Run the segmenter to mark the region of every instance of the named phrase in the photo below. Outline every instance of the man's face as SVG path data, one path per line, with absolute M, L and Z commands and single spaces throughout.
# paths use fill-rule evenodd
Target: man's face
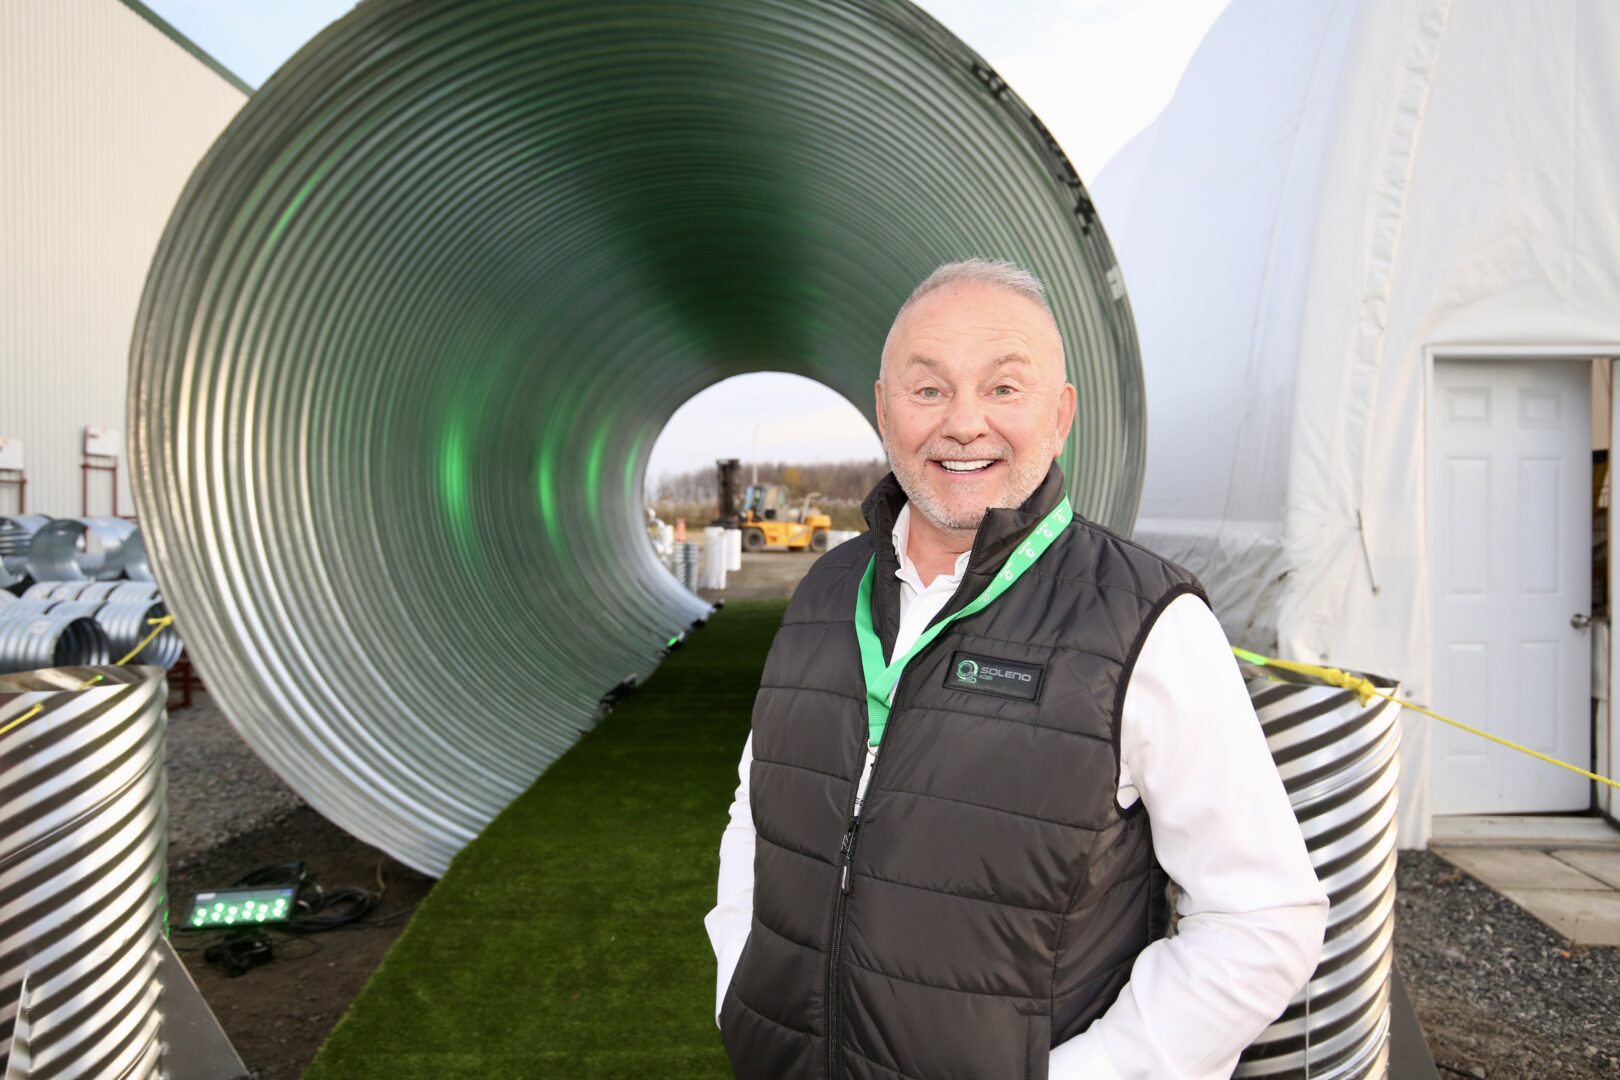
M 1011 291 L 978 283 L 966 282 L 943 286 L 920 299 L 892 328 L 876 390 L 879 427 L 891 467 L 914 508 L 944 531 L 975 531 L 987 508 L 1019 506 L 1041 484 L 1070 429 L 1075 411 L 1075 389 L 1066 383 L 1061 338 L 1051 319 L 1039 305 Z

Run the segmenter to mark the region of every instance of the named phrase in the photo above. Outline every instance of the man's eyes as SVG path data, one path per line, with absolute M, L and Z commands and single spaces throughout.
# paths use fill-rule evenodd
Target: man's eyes
M 921 398 L 931 400 L 939 399 L 943 396 L 943 392 L 939 387 L 927 386 L 916 389 L 915 394 Z M 1018 391 L 1017 387 L 1004 384 L 993 388 L 990 392 L 993 396 L 1008 397 L 1016 395 Z

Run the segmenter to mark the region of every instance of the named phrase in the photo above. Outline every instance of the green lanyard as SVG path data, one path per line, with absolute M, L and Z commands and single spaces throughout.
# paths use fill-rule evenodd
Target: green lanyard
M 870 745 L 880 744 L 889 715 L 891 697 L 907 663 L 951 624 L 981 611 L 1002 594 L 1048 549 L 1072 518 L 1071 502 L 1065 496 L 1060 504 L 1044 518 L 1009 557 L 1001 570 L 981 593 L 955 614 L 928 627 L 903 655 L 886 664 L 882 644 L 873 626 L 871 611 L 871 595 L 875 573 L 875 556 L 869 563 L 860 584 L 856 603 L 855 624 L 865 681 Z

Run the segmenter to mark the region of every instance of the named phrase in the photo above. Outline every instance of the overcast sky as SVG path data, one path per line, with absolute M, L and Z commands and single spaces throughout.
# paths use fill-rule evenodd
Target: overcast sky
M 1167 104 L 1194 49 L 1229 0 L 921 0 L 920 5 L 985 57 L 1044 121 L 1085 179 L 1089 181 L 1114 154 Z M 700 394 L 675 414 L 653 450 L 648 478 L 708 465 L 719 456 L 750 457 L 755 425 L 760 425 L 759 454 L 769 460 L 827 461 L 880 454 L 877 438 L 852 406 L 822 385 L 781 373 L 764 373 L 728 380 Z M 349 0 L 147 0 L 148 5 L 251 85 L 258 86 L 311 36 L 355 5 Z

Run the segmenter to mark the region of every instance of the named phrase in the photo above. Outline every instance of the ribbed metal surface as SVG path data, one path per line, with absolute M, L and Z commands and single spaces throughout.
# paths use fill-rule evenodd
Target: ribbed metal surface
M 77 617 L 90 618 L 94 619 L 104 605 L 104 601 L 62 600 L 52 602 L 49 613 L 56 615 L 71 615 Z
M 1399 705 L 1376 698 L 1365 707 L 1352 692 L 1302 681 L 1281 683 L 1258 679 L 1250 682 L 1251 695 L 1317 871 L 1332 904 L 1322 957 L 1306 989 L 1246 1052 L 1235 1075 L 1343 1080 L 1385 1076 L 1388 1061 L 1389 997 L 1395 891 Z M 1394 695 L 1394 684 L 1371 676 L 1378 688 Z
M 39 515 L 18 516 L 0 516 L 0 590 L 18 584 L 27 579 L 27 555 L 33 533 L 48 522 L 49 518 Z
M 1116 261 L 1073 170 L 1019 100 L 973 52 L 900 0 L 669 0 L 659 3 L 372 0 L 318 36 L 255 95 L 197 171 L 176 209 L 148 281 L 132 349 L 131 454 L 146 545 L 193 656 L 243 737 L 312 805 L 357 835 L 432 874 L 589 725 L 604 690 L 652 668 L 666 639 L 705 609 L 655 562 L 639 505 L 647 456 L 664 421 L 697 390 L 740 372 L 775 368 L 821 380 L 869 412 L 882 337 L 901 299 L 938 262 L 971 254 L 1015 258 L 1051 283 L 1081 410 L 1063 458 L 1080 511 L 1128 532 L 1141 487 L 1142 381 L 1128 305 L 1110 284 Z
M 123 584 L 118 581 L 102 581 L 84 584 L 77 594 L 76 599 L 82 601 L 99 601 L 104 602 L 110 599 L 113 593 Z
M 135 532 L 134 523 L 122 518 L 99 517 L 79 519 L 55 519 L 40 527 L 29 542 L 28 563 L 29 574 L 38 581 L 113 580 L 123 576 L 126 545 Z
M 124 547 L 123 556 L 123 572 L 129 579 L 146 582 L 153 582 L 154 576 L 145 549 L 143 538 L 138 529 L 131 534 Z
M 165 616 L 168 612 L 162 603 L 144 600 L 107 602 L 96 612 L 95 619 L 106 631 L 114 661 L 121 659 L 152 631 L 151 621 Z M 181 638 L 171 623 L 159 631 L 131 662 L 170 669 L 178 662 L 182 649 Z
M 154 583 L 148 582 L 119 582 L 114 584 L 114 589 L 109 593 L 108 598 L 110 602 L 125 602 L 137 600 L 154 600 L 158 598 L 159 592 L 158 586 Z
M 28 978 L 30 1079 L 157 1077 L 161 1048 L 157 943 L 166 920 L 166 832 L 164 752 L 166 684 L 160 670 L 142 667 L 63 668 L 0 678 L 0 729 L 41 704 L 43 711 L 0 736 L 0 1061 L 7 1056 L 23 978 Z M 73 689 L 97 674 L 102 681 L 87 691 Z
M 110 648 L 106 632 L 94 619 L 70 611 L 61 613 L 50 611 L 25 617 L 11 614 L 9 605 L 0 615 L 0 674 L 54 667 L 103 665 L 111 663 Z
M 47 580 L 34 582 L 22 594 L 23 599 L 60 600 L 78 599 L 91 585 L 112 583 L 100 583 L 87 580 L 64 581 Z
M 0 165 L 0 435 L 18 437 L 26 445 L 27 510 L 57 516 L 112 512 L 112 477 L 101 472 L 90 476 L 88 509 L 81 502 L 82 431 L 87 424 L 125 430 L 129 338 L 146 274 L 167 218 L 193 168 L 245 99 L 245 94 L 117 0 L 10 0 L 0 4 L 0 126 L 5 146 Z M 133 510 L 127 464 L 121 462 L 119 510 Z M 0 486 L 0 513 L 17 510 L 15 489 Z
M 15 619 L 27 617 L 33 617 L 47 613 L 58 601 L 44 597 L 26 597 L 7 604 L 0 612 L 0 619 Z

